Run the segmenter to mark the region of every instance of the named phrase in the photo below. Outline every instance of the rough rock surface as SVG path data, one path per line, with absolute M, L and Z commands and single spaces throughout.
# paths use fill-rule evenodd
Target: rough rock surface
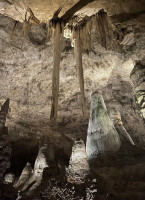
M 131 73 L 131 79 L 134 85 L 135 94 L 136 100 L 136 104 L 137 102 L 140 111 L 143 118 L 145 119 L 145 58 L 144 60 L 138 61 L 134 67 L 134 68 Z
M 46 44 L 39 46 L 32 44 L 28 38 L 26 38 L 22 51 L 19 49 L 21 42 L 18 36 L 21 30 L 21 23 L 18 24 L 18 28 L 14 34 L 13 41 L 9 42 L 14 22 L 8 18 L 1 16 L 0 27 L 0 49 L 1 77 L 0 81 L 1 89 L 1 102 L 8 97 L 11 99 L 10 110 L 7 123 L 9 126 L 9 134 L 15 133 L 22 134 L 29 133 L 44 134 L 43 128 L 48 127 L 50 115 L 51 105 L 52 68 L 53 64 L 52 49 L 51 41 Z M 83 61 L 87 114 L 85 125 L 88 121 L 90 104 L 90 94 L 98 89 L 101 89 L 106 103 L 107 108 L 109 108 L 113 105 L 120 111 L 124 125 L 127 130 L 136 142 L 144 146 L 144 126 L 142 121 L 138 114 L 134 99 L 133 88 L 130 81 L 130 73 L 134 66 L 134 60 L 141 59 L 144 54 L 144 37 L 142 33 L 144 25 L 143 20 L 143 15 L 139 15 L 139 17 L 135 20 L 122 23 L 119 29 L 122 29 L 128 26 L 131 22 L 134 27 L 136 44 L 129 50 L 125 48 L 121 54 L 114 51 L 107 51 L 102 48 L 98 42 L 98 35 L 94 32 L 92 32 L 92 50 L 89 54 L 83 53 Z M 73 50 L 70 47 L 69 41 L 65 39 L 65 44 L 61 59 L 60 78 L 60 89 L 58 113 L 58 120 L 63 128 L 62 132 L 69 132 L 69 136 L 74 137 L 84 137 L 87 135 L 79 132 L 77 136 L 71 133 L 74 127 L 83 125 L 81 110 L 81 104 L 78 81 Z M 39 35 L 46 31 L 45 28 L 40 28 Z M 139 134 L 143 137 L 142 142 L 138 137 Z M 56 131 L 61 132 L 60 128 Z

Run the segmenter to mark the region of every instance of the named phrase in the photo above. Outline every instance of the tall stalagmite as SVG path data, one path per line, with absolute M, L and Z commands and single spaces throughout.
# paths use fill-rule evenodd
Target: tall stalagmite
M 84 81 L 84 76 L 82 62 L 82 52 L 81 43 L 80 34 L 80 30 L 81 29 L 77 28 L 73 30 L 73 35 L 75 43 L 74 46 L 74 50 L 76 62 L 76 64 L 78 75 L 80 88 L 81 96 L 82 110 L 84 118 L 86 115 L 86 107 L 85 96 Z
M 114 127 L 113 123 L 109 117 L 107 111 L 102 95 L 98 92 L 96 92 L 92 94 L 91 101 L 91 106 L 89 123 L 88 130 L 86 146 L 86 149 L 88 157 L 89 160 L 97 157 L 99 153 L 100 154 L 103 154 L 109 152 L 115 152 L 119 150 L 121 142 L 118 134 L 115 128 Z
M 69 166 L 67 172 L 67 178 L 68 182 L 79 184 L 85 181 L 86 176 L 89 174 L 89 163 L 88 165 L 86 150 L 84 142 L 80 139 L 78 140 L 76 140 L 72 148 L 72 154 L 70 159 Z
M 54 26 L 53 41 L 53 68 L 52 85 L 52 105 L 50 119 L 55 120 L 57 119 L 58 105 L 59 90 L 59 86 L 60 68 L 61 54 L 62 38 L 63 32 L 62 34 L 63 27 L 60 25 L 63 25 L 59 22 L 55 22 L 57 23 L 52 26 Z

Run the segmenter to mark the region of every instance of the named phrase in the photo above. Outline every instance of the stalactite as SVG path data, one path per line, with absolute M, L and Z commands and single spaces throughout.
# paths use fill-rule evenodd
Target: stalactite
M 82 62 L 82 52 L 80 40 L 80 29 L 76 29 L 76 31 L 74 28 L 73 32 L 74 30 L 74 35 L 75 41 L 74 50 L 76 62 L 76 65 L 78 74 L 80 89 L 81 97 L 82 109 L 83 115 L 85 118 L 86 114 L 86 107 L 85 96 L 84 81 L 84 76 Z
M 96 18 L 96 19 L 98 26 L 98 30 L 100 35 L 101 41 L 101 45 L 105 48 L 107 48 L 107 35 L 109 32 L 108 24 L 107 13 L 102 9 L 97 13 Z
M 52 103 L 50 119 L 52 120 L 56 120 L 57 119 L 58 105 L 59 89 L 59 78 L 60 68 L 61 54 L 62 38 L 63 35 L 62 30 L 61 23 L 57 21 L 54 27 L 53 40 L 53 68 L 52 85 Z
M 89 161 L 90 160 L 98 157 L 98 154 L 105 154 L 109 152 L 115 152 L 119 150 L 120 146 L 120 139 L 118 134 L 115 128 L 114 127 L 113 123 L 108 115 L 106 107 L 102 96 L 99 92 L 96 92 L 92 94 L 91 101 L 91 106 L 89 123 L 88 130 L 86 146 L 86 149 Z
M 52 36 L 52 24 L 49 20 L 47 27 L 47 30 L 46 43 L 49 41 Z
M 124 127 L 122 122 L 120 113 L 119 111 L 115 109 L 112 109 L 109 111 L 110 117 L 111 118 L 116 129 L 119 135 L 121 140 L 124 142 L 124 141 L 128 141 L 131 145 L 135 145 L 135 144 L 128 132 L 126 131 L 125 127 Z

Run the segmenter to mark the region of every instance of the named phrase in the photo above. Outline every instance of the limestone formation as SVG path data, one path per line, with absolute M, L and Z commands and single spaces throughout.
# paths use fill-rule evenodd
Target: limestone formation
M 97 16 L 98 28 L 101 40 L 101 45 L 106 48 L 108 47 L 106 46 L 107 44 L 106 38 L 108 33 L 107 34 L 108 28 L 107 14 L 102 8 L 97 14 Z
M 61 32 L 63 28 L 62 27 L 60 22 L 57 22 L 55 26 L 54 24 L 53 42 L 53 68 L 52 85 L 52 103 L 50 119 L 56 120 L 57 119 L 58 105 L 59 89 L 60 69 L 61 54 L 61 50 L 62 38 L 63 33 Z
M 7 173 L 4 177 L 4 183 L 9 184 L 14 183 L 15 179 L 15 175 L 12 173 Z
M 145 119 L 145 83 L 144 85 L 145 79 L 145 61 L 144 59 L 140 61 L 137 61 L 135 66 L 133 70 L 132 71 L 130 76 L 133 83 L 134 87 L 135 98 L 138 105 L 140 111 L 143 118 Z
M 75 141 L 73 146 L 72 149 L 72 154 L 70 159 L 69 166 L 67 172 L 67 178 L 68 182 L 79 184 L 84 182 L 85 180 L 85 179 L 89 173 L 89 163 L 88 165 L 86 150 L 84 142 L 80 139 Z
M 87 140 L 86 145 L 86 149 L 88 157 L 89 160 L 95 158 L 97 158 L 98 154 L 104 154 L 110 152 L 115 152 L 119 150 L 120 146 L 120 139 L 118 134 L 115 128 L 114 127 L 113 123 L 108 115 L 107 110 L 102 96 L 99 92 L 95 92 L 92 94 L 91 101 L 91 106 L 89 123 L 88 128 Z
M 0 127 L 5 127 L 6 118 L 8 113 L 9 105 L 10 102 L 8 98 L 4 103 L 1 108 L 0 115 Z
M 121 118 L 120 112 L 114 108 L 114 109 L 112 108 L 109 112 L 110 118 L 111 118 L 116 129 L 120 137 L 120 139 L 124 141 L 125 140 L 129 142 L 130 144 L 135 145 L 134 142 L 129 134 L 126 130 L 124 126 L 123 125 Z
M 21 174 L 21 177 L 20 175 L 19 179 L 16 183 L 15 185 L 14 183 L 14 187 L 16 188 L 19 188 L 23 186 L 30 177 L 32 175 L 33 171 L 30 163 L 27 163 Z
M 22 190 L 21 188 L 22 193 L 27 193 L 25 194 L 30 195 L 41 183 L 44 169 L 49 167 L 54 161 L 54 153 L 53 148 L 51 144 L 49 146 L 46 144 L 40 148 L 39 152 L 34 165 L 34 169 L 33 173 L 30 177 L 26 182 L 22 188 Z
M 76 64 L 78 75 L 79 82 L 80 88 L 81 97 L 82 109 L 83 115 L 85 118 L 86 114 L 86 109 L 85 96 L 84 81 L 84 76 L 82 62 L 82 50 L 80 40 L 81 36 L 80 35 L 80 30 L 79 27 L 76 31 L 74 28 L 74 38 L 75 42 L 74 47 L 74 51 L 76 60 Z

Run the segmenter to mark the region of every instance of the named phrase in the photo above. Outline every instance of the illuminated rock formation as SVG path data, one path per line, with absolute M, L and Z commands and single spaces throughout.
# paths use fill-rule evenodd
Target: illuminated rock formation
M 89 163 L 88 165 L 86 150 L 84 142 L 80 139 L 78 140 L 76 140 L 72 148 L 72 154 L 70 159 L 69 166 L 67 172 L 67 178 L 68 182 L 79 184 L 84 182 L 85 180 L 85 179 L 89 173 Z
M 14 183 L 15 179 L 15 175 L 12 173 L 7 173 L 4 177 L 4 183 L 8 184 L 13 183 Z
M 135 145 L 131 137 L 127 131 L 126 131 L 125 127 L 124 127 L 122 122 L 120 113 L 119 111 L 115 109 L 112 109 L 109 111 L 110 117 L 111 118 L 116 129 L 119 135 L 121 140 L 127 140 L 127 141 L 131 143 L 129 144 Z
M 22 192 L 27 194 L 28 195 L 29 195 L 41 184 L 43 172 L 44 169 L 49 167 L 54 160 L 54 153 L 52 145 L 48 145 L 46 144 L 40 148 L 39 152 L 34 165 L 34 170 L 32 176 L 31 175 L 29 179 L 28 179 L 24 185 L 21 190 Z
M 135 91 L 135 95 L 136 101 L 138 105 L 140 111 L 143 118 L 145 119 L 145 60 L 141 60 L 143 61 L 138 61 L 135 66 L 133 70 L 132 71 L 130 76 L 132 81 L 134 85 Z
M 89 123 L 88 128 L 88 132 L 86 145 L 86 149 L 88 157 L 89 160 L 97 157 L 99 153 L 100 154 L 104 154 L 108 152 L 117 152 L 120 147 L 120 139 L 116 130 L 114 127 L 113 123 L 109 117 L 107 111 L 102 95 L 98 92 L 96 92 L 92 94 L 91 101 L 91 106 Z
M 30 162 L 29 164 L 28 162 L 22 172 L 20 177 L 16 184 L 13 186 L 16 188 L 18 188 L 24 185 L 28 179 L 29 179 L 33 172 Z

